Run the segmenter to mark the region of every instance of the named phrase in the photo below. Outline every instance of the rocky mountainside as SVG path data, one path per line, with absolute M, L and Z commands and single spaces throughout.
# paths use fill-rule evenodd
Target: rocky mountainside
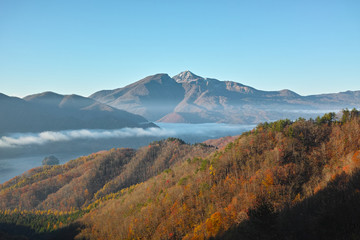
M 270 91 L 263 91 L 232 81 L 220 81 L 216 79 L 199 77 L 188 70 L 171 78 L 166 74 L 158 74 L 147 77 L 126 87 L 113 90 L 105 90 L 94 93 L 89 97 L 119 109 L 142 115 L 152 121 L 169 122 L 203 123 L 208 122 L 241 123 L 256 123 L 283 118 L 314 117 L 324 112 L 339 110 L 343 108 L 359 107 L 360 91 L 350 91 L 341 93 L 306 96 L 302 96 L 290 90 Z
M 23 99 L 7 96 L 0 93 L 0 109 L 1 113 L 0 124 L 0 134 L 15 132 L 36 132 L 52 130 L 85 129 L 111 129 L 127 127 L 147 127 L 156 125 L 148 122 L 144 117 L 114 108 L 89 98 L 76 95 L 62 95 L 51 92 L 44 92 L 44 93 L 27 96 Z

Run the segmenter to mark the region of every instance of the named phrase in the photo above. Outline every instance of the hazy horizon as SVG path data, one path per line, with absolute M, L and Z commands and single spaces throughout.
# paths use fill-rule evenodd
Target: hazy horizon
M 88 95 L 82 95 L 78 93 L 74 92 L 67 93 L 59 92 L 55 91 L 57 90 L 46 90 L 42 92 L 35 92 L 23 95 L 10 95 L 5 92 L 0 92 L 1 93 L 11 97 L 15 97 L 22 98 L 35 94 L 38 94 L 46 92 L 52 92 L 63 95 L 73 95 L 73 94 L 85 97 L 89 97 L 90 95 L 94 93 L 94 92 Z M 316 95 L 329 94 L 342 92 L 353 91 L 360 91 L 360 87 L 359 89 L 346 89 L 342 91 L 332 92 L 321 92 L 304 95 L 300 94 L 300 93 L 295 91 L 292 89 L 287 89 L 283 88 L 279 89 L 260 89 L 256 88 L 257 90 L 266 91 L 274 91 L 289 90 L 293 91 L 302 96 L 309 96 Z M 129 83 L 129 84 L 122 86 L 116 87 L 119 88 L 125 87 L 133 83 Z M 114 90 L 112 89 L 99 89 L 96 91 L 107 90 Z M 218 79 L 216 80 L 225 81 L 231 81 L 233 80 L 226 80 Z M 155 74 L 150 74 L 149 76 L 154 75 L 159 73 L 153 73 Z M 140 81 L 142 79 L 139 79 L 134 82 Z M 168 76 L 172 77 L 174 76 L 170 75 Z M 239 82 L 237 82 L 241 84 L 243 83 Z M 252 86 L 248 85 L 250 86 L 248 87 L 254 87 Z M 144 76 L 144 78 L 147 77 L 147 76 Z M 234 82 L 236 82 L 236 81 L 232 81 Z

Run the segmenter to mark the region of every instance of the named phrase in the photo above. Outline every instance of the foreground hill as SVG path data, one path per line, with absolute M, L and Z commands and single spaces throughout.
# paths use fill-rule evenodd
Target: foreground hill
M 216 79 L 199 77 L 189 71 L 185 71 L 171 78 L 166 74 L 158 74 L 147 77 L 126 87 L 113 90 L 105 90 L 94 93 L 89 97 L 119 109 L 123 109 L 143 116 L 152 121 L 171 122 L 203 123 L 208 122 L 241 123 L 249 124 L 284 118 L 295 119 L 299 117 L 316 117 L 319 113 L 330 110 L 337 111 L 343 108 L 359 107 L 360 97 L 360 91 L 307 96 L 302 96 L 289 90 L 273 91 L 263 91 L 232 81 L 220 81 Z
M 126 148 L 100 152 L 73 160 L 63 165 L 41 167 L 32 169 L 21 176 L 16 177 L 1 185 L 0 186 L 0 209 L 11 209 L 20 208 L 24 210 L 45 210 L 54 209 L 62 211 L 69 211 L 74 209 L 78 209 L 110 193 L 116 192 L 122 189 L 141 182 L 145 181 L 150 178 L 173 166 L 174 164 L 195 156 L 204 157 L 215 150 L 215 148 L 204 144 L 189 145 L 178 139 L 170 138 L 168 140 L 162 141 L 156 141 L 147 146 L 136 150 Z
M 142 167 L 135 167 L 130 164 L 133 154 L 139 154 L 129 150 L 114 150 L 85 157 L 61 166 L 36 169 L 1 186 L 1 203 L 0 226 L 4 236 L 28 231 L 31 239 L 50 239 L 54 237 L 70 236 L 77 239 L 360 239 L 359 221 L 360 211 L 360 119 L 358 111 L 345 111 L 341 120 L 334 120 L 335 114 L 327 114 L 314 120 L 282 120 L 272 123 L 259 124 L 253 131 L 245 133 L 222 149 L 215 152 L 205 144 L 189 146 L 176 139 L 155 143 L 140 150 L 152 156 L 160 156 L 151 152 L 154 146 L 160 150 L 168 149 L 171 154 L 178 147 L 184 150 L 167 156 L 175 162 L 166 166 L 164 171 L 154 169 L 158 160 L 151 160 L 148 166 L 149 158 L 142 158 Z M 137 180 L 124 185 L 131 175 Z M 76 180 L 70 176 L 78 174 Z
M 143 117 L 105 105 L 92 99 L 83 97 L 76 95 L 62 95 L 51 92 L 44 93 L 28 96 L 23 99 L 7 96 L 0 93 L 0 109 L 1 113 L 0 124 L 0 134 L 15 132 L 37 132 L 51 130 L 84 129 L 110 129 L 128 127 L 143 127 L 156 126 L 150 123 Z
M 281 239 L 358 239 L 360 235 L 359 225 L 360 208 L 358 204 L 360 197 L 359 189 L 360 179 L 360 119 L 356 116 L 344 123 L 333 121 L 333 115 L 327 115 L 315 121 L 306 121 L 301 119 L 293 124 L 289 121 L 279 121 L 272 124 L 260 124 L 253 132 L 245 134 L 221 151 L 201 159 L 196 158 L 173 167 L 171 173 L 163 173 L 140 185 L 136 186 L 131 193 L 123 194 L 117 199 L 105 202 L 99 207 L 83 217 L 81 221 L 87 225 L 80 235 L 86 238 L 125 239 Z

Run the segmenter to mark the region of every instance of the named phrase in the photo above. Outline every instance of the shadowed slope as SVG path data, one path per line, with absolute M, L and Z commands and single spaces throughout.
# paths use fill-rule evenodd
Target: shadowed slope
M 50 92 L 28 96 L 23 99 L 7 96 L 2 94 L 0 98 L 0 109 L 2 117 L 0 119 L 0 134 L 15 132 L 34 132 L 79 129 L 116 129 L 126 127 L 155 127 L 156 125 L 150 123 L 144 118 L 138 115 L 135 115 L 125 111 L 116 109 L 89 98 L 82 97 L 77 95 L 62 95 Z

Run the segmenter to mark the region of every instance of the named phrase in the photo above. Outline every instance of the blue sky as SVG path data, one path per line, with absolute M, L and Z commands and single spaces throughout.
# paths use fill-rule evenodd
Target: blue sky
M 98 90 L 122 87 L 149 75 L 157 73 L 167 73 L 171 76 L 185 70 L 189 70 L 200 76 L 235 81 L 263 90 L 290 89 L 304 95 L 360 89 L 360 0 L 292 0 L 249 0 L 237 1 L 139 0 L 113 1 L 71 0 L 52 1 L 44 0 L 0 0 L 0 92 L 14 96 L 24 96 L 49 90 L 64 94 L 74 93 L 86 96 Z

